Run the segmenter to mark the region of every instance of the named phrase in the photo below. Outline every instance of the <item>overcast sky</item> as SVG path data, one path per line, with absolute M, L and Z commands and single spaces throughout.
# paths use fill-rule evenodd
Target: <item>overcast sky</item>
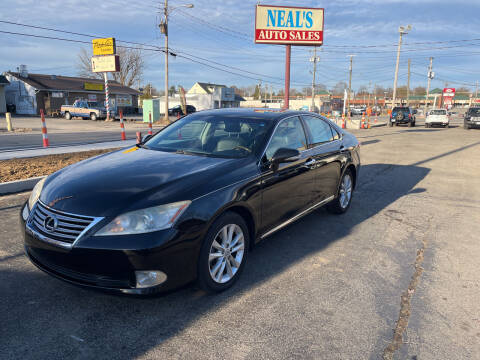
M 316 7 L 325 7 L 324 45 L 321 49 L 317 80 L 331 88 L 337 81 L 346 81 L 348 74 L 348 54 L 354 54 L 353 87 L 380 85 L 386 87 L 392 87 L 398 37 L 398 26 L 410 24 L 414 27 L 405 37 L 400 62 L 399 85 L 406 84 L 408 58 L 412 59 L 412 86 L 425 86 L 429 55 L 434 57 L 434 68 L 437 78 L 432 82 L 432 87 L 444 87 L 446 79 L 451 87 L 473 84 L 479 79 L 477 62 L 480 58 L 480 1 L 379 0 L 313 1 L 267 0 L 265 4 Z M 221 63 L 238 69 L 225 69 L 239 74 L 233 74 L 178 58 L 170 60 L 170 83 L 188 88 L 197 81 L 242 86 L 257 83 L 259 78 L 279 89 L 283 86 L 285 47 L 280 45 L 255 45 L 253 39 L 255 1 L 241 0 L 193 0 L 194 8 L 174 10 L 170 18 L 170 45 L 174 51 L 217 63 L 209 64 L 221 69 Z M 0 7 L 0 20 L 4 20 L 59 29 L 98 36 L 113 36 L 120 40 L 152 44 L 163 46 L 164 39 L 158 28 L 162 3 L 150 0 L 137 1 L 125 0 L 98 1 L 88 0 L 4 0 Z M 18 65 L 26 64 L 30 72 L 63 75 L 76 75 L 76 57 L 82 46 L 91 51 L 87 44 L 24 37 L 0 33 L 0 71 L 15 70 Z M 291 78 L 293 86 L 300 89 L 311 83 L 310 47 L 293 47 Z M 150 82 L 162 89 L 164 78 L 164 53 L 145 51 L 146 69 L 143 83 Z M 0 23 L 0 30 L 91 41 L 85 37 L 28 28 Z M 477 39 L 476 41 L 435 44 L 413 44 L 420 42 Z M 186 2 L 169 1 L 169 5 L 178 6 Z M 364 47 L 373 45 L 388 45 L 381 47 Z M 240 70 L 262 74 L 254 75 Z

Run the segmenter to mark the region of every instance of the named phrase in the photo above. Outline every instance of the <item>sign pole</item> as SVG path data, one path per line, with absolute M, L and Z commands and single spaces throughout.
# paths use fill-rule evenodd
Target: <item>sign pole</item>
M 109 100 L 109 96 L 108 79 L 107 72 L 104 72 L 105 90 L 106 108 L 107 114 L 106 121 L 110 121 L 110 111 Z
M 285 70 L 285 82 L 284 105 L 284 109 L 289 109 L 289 100 L 290 80 L 290 72 L 291 52 L 291 45 L 289 44 L 290 45 L 286 45 L 286 49 Z

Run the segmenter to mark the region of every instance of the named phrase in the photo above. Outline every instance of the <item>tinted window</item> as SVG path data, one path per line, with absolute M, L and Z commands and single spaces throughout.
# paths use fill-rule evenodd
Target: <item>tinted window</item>
M 333 136 L 332 131 L 330 125 L 321 119 L 316 117 L 310 116 L 302 116 L 310 132 L 312 139 L 312 143 L 315 144 L 321 143 L 328 142 L 333 140 Z
M 395 111 L 400 111 L 400 110 L 405 112 L 409 112 L 409 108 L 407 107 L 396 107 L 392 110 Z
M 433 110 L 429 113 L 432 115 L 446 115 L 446 110 Z
M 296 149 L 300 151 L 306 149 L 306 139 L 305 134 L 300 120 L 297 116 L 289 119 L 282 120 L 276 129 L 273 135 L 272 135 L 270 143 L 266 151 L 266 156 L 269 161 L 276 151 L 280 148 L 287 148 Z
M 272 125 L 271 122 L 262 121 L 261 119 L 256 119 L 233 117 L 225 117 L 217 115 L 210 115 L 198 113 L 193 113 L 182 118 L 158 133 L 145 144 L 149 149 L 171 152 L 178 152 L 191 153 L 206 156 L 212 156 L 234 158 L 244 157 L 254 153 L 260 152 L 266 140 L 267 133 Z
M 480 116 L 480 108 L 471 108 L 468 110 L 468 114 L 471 115 L 476 116 Z

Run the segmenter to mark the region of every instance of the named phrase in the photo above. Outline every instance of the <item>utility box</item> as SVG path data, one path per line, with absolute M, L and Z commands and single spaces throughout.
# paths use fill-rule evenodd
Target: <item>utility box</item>
M 152 120 L 152 122 L 159 121 L 160 119 L 160 100 L 158 99 L 147 99 L 143 100 L 143 122 L 149 123 L 149 114 L 151 114 Z

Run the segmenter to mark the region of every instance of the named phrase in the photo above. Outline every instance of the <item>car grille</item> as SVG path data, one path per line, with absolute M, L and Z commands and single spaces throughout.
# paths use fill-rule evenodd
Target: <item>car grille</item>
M 65 244 L 72 244 L 84 230 L 88 228 L 97 218 L 66 213 L 50 208 L 38 201 L 31 217 L 30 222 L 41 235 L 57 242 Z M 56 219 L 56 225 L 53 229 L 51 226 L 47 229 L 45 219 L 50 218 Z

